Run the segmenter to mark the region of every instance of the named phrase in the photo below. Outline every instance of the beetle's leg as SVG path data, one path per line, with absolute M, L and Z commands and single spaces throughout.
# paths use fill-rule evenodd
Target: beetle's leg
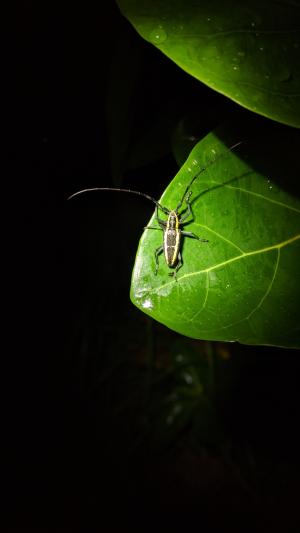
M 159 218 L 158 213 L 158 206 L 156 206 L 156 210 L 155 217 L 156 215 L 156 220 L 158 223 L 160 227 L 158 228 L 159 227 L 147 226 L 143 228 L 145 229 L 160 229 L 164 230 L 166 227 L 167 223 L 166 221 Z
M 191 191 L 187 193 L 188 187 L 185 192 L 181 200 L 177 206 L 176 209 L 176 213 L 180 209 L 184 201 L 185 200 L 188 205 L 191 194 L 192 196 L 192 191 Z
M 159 265 L 159 263 L 158 256 L 163 252 L 164 246 L 162 245 L 156 249 L 155 252 L 155 260 L 156 266 L 155 270 L 155 274 L 156 276 L 158 271 Z
M 180 269 L 183 264 L 181 253 L 179 250 L 178 255 L 178 259 L 176 267 L 174 271 L 174 272 L 169 273 L 169 276 L 173 276 L 174 277 L 176 282 L 177 282 L 177 273 L 179 269 Z
M 162 220 L 159 220 L 158 222 L 160 227 L 147 226 L 143 228 L 145 229 L 151 229 L 164 230 L 166 227 L 166 222 Z
M 155 227 L 149 226 L 144 227 L 144 229 L 160 229 L 164 230 L 165 229 L 167 224 L 165 220 L 160 219 L 158 213 L 158 206 L 156 206 L 155 214 L 156 218 L 156 220 L 158 223 L 160 227 L 159 228 Z
M 191 214 L 193 218 L 193 215 L 192 210 L 190 202 L 190 197 L 192 193 L 191 190 L 186 196 L 185 200 L 187 205 L 187 213 L 180 218 L 179 222 L 180 224 L 185 220 L 186 220 Z
M 155 214 L 157 222 L 161 225 L 165 226 L 166 224 L 166 222 L 159 217 L 158 209 L 159 209 L 157 205 L 156 204 Z M 170 214 L 169 213 L 169 210 L 167 208 L 163 208 L 161 205 L 161 208 L 166 215 Z
M 181 231 L 181 234 L 184 236 L 193 238 L 198 240 L 202 242 L 210 242 L 206 239 L 204 239 L 198 236 L 194 233 L 193 232 Z

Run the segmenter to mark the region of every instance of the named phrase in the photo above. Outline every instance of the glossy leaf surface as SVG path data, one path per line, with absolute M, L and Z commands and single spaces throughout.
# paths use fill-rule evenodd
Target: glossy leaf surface
M 154 250 L 162 244 L 163 235 L 161 230 L 145 230 L 141 238 L 132 278 L 131 297 L 134 304 L 155 319 L 181 334 L 198 339 L 237 341 L 248 344 L 262 344 L 292 347 L 299 346 L 300 332 L 299 322 L 300 288 L 299 272 L 300 256 L 300 203 L 297 194 L 299 168 L 297 146 L 282 138 L 268 142 L 257 141 L 240 145 L 233 151 L 228 151 L 233 139 L 225 143 L 212 133 L 195 146 L 187 160 L 162 196 L 161 204 L 171 209 L 177 205 L 189 181 L 203 167 L 207 168 L 192 185 L 192 205 L 194 221 L 186 225 L 184 229 L 210 241 L 206 244 L 185 236 L 182 249 L 183 265 L 178 272 L 178 281 L 168 276 L 170 272 L 161 254 L 158 275 L 154 275 L 155 265 Z M 154 215 L 148 225 L 157 226 Z
M 212 0 L 205 2 L 190 0 L 117 0 L 120 8 L 142 37 L 157 47 L 184 70 L 209 86 L 249 109 L 283 123 L 300 127 L 300 8 L 298 3 L 285 0 L 278 2 L 267 0 L 249 0 L 242 2 L 238 0 Z

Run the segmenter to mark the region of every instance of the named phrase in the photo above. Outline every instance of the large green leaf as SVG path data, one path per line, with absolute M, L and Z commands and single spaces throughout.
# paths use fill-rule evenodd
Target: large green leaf
M 188 73 L 247 108 L 256 112 L 284 123 L 300 127 L 300 5 L 297 1 L 284 0 L 277 2 L 269 0 L 212 0 L 208 2 L 192 0 L 117 0 L 121 10 L 143 37 L 157 47 Z
M 162 242 L 162 231 L 145 230 L 141 238 L 132 278 L 131 297 L 133 303 L 150 316 L 174 330 L 188 336 L 199 339 L 234 341 L 251 344 L 263 344 L 295 347 L 300 345 L 300 328 L 299 324 L 300 288 L 299 272 L 300 256 L 300 204 L 297 194 L 299 175 L 299 143 L 297 137 L 281 135 L 268 141 L 260 139 L 242 144 L 232 151 L 227 151 L 233 139 L 222 140 L 214 134 L 210 134 L 195 146 L 187 160 L 162 196 L 161 203 L 169 208 L 175 208 L 191 177 L 204 166 L 208 168 L 193 182 L 192 190 L 194 221 L 185 228 L 210 241 L 206 244 L 186 237 L 183 244 L 183 265 L 178 272 L 178 281 L 168 276 L 169 270 L 161 255 L 158 275 L 154 275 L 155 266 L 154 251 Z M 148 225 L 157 225 L 154 215 Z

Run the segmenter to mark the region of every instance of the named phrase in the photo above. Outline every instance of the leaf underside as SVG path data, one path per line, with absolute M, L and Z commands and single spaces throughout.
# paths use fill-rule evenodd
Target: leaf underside
M 226 0 L 210 0 L 210 2 L 197 2 L 190 0 L 118 0 L 120 8 L 143 38 L 157 47 L 184 70 L 213 89 L 225 95 L 246 108 L 283 123 L 300 127 L 300 3 L 287 1 L 275 2 L 268 0 Z

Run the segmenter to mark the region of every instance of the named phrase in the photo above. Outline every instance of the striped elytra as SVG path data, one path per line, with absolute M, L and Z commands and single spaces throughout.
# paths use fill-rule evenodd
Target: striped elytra
M 166 226 L 164 230 L 164 253 L 166 262 L 169 267 L 175 266 L 177 262 L 178 254 L 180 248 L 181 232 L 179 228 L 179 221 L 177 213 L 175 211 L 171 211 L 168 216 L 167 222 Z

